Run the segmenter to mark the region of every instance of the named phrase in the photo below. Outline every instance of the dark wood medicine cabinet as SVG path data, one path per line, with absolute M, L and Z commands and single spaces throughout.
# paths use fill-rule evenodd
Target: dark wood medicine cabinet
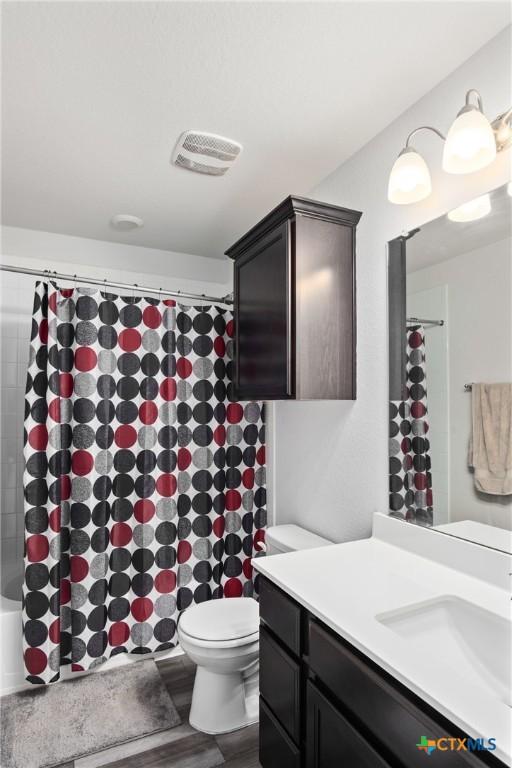
M 356 318 L 355 233 L 361 212 L 291 195 L 225 252 L 234 260 L 235 374 L 235 391 L 237 399 L 356 400 Z

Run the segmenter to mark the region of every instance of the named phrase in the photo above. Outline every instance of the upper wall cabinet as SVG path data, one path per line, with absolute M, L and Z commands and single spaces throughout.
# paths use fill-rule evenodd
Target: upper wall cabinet
M 362 213 L 291 195 L 225 252 L 234 259 L 235 329 L 235 389 L 238 399 L 303 399 L 356 399 L 355 229 Z

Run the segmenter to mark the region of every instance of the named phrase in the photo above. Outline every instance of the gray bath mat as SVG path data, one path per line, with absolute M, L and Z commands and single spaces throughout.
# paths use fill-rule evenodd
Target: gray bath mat
M 100 672 L 5 696 L 1 700 L 1 754 L 0 765 L 4 768 L 46 768 L 137 738 L 179 725 L 181 721 L 153 660 L 143 660 L 110 671 Z

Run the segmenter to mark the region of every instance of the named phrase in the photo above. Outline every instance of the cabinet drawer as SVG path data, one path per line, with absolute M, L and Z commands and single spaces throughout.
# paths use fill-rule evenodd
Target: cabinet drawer
M 389 768 L 389 764 L 383 760 L 380 756 L 350 724 L 322 693 L 308 681 L 307 688 L 307 747 L 306 768 L 333 768 L 333 766 L 346 766 L 350 768 Z
M 299 744 L 300 732 L 300 669 L 298 663 L 293 660 L 270 635 L 262 626 L 260 632 L 260 691 L 261 695 L 279 721 L 294 741 Z
M 349 717 L 373 742 L 382 744 L 384 753 L 393 755 L 393 761 L 409 768 L 425 768 L 425 753 L 419 750 L 416 746 L 422 735 L 432 739 L 453 736 L 460 736 L 464 734 L 447 732 L 447 723 L 441 717 L 438 723 L 390 683 L 385 677 L 356 655 L 344 642 L 337 639 L 311 619 L 309 625 L 309 655 L 310 669 L 339 701 Z M 428 757 L 429 768 L 461 768 L 469 766 L 481 765 L 480 760 L 470 753 L 434 750 Z
M 300 764 L 300 753 L 298 749 L 289 738 L 272 714 L 264 702 L 260 697 L 260 725 L 259 758 L 262 768 L 299 768 Z
M 271 630 L 295 655 L 299 656 L 301 650 L 300 646 L 301 624 L 301 607 L 285 595 L 280 589 L 276 587 L 267 579 L 260 577 L 260 593 L 259 597 L 260 609 L 260 617 Z

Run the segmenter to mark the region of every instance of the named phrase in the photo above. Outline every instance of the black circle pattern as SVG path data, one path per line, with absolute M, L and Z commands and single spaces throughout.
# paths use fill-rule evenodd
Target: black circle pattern
M 233 324 L 231 313 L 215 306 L 190 307 L 148 298 L 120 297 L 82 288 L 61 290 L 40 282 L 36 287 L 25 411 L 25 471 L 26 567 L 23 599 L 24 651 L 27 679 L 38 684 L 59 678 L 59 663 L 81 671 L 121 652 L 147 653 L 170 648 L 177 643 L 176 627 L 180 611 L 194 603 L 225 596 L 252 596 L 258 591 L 250 559 L 258 555 L 266 524 L 264 418 L 263 404 L 230 402 Z
M 415 326 L 407 330 L 407 349 L 406 372 L 407 400 L 389 402 L 389 514 L 426 527 L 432 526 L 434 513 L 432 495 L 432 481 L 430 452 L 425 363 L 425 333 L 422 326 Z

